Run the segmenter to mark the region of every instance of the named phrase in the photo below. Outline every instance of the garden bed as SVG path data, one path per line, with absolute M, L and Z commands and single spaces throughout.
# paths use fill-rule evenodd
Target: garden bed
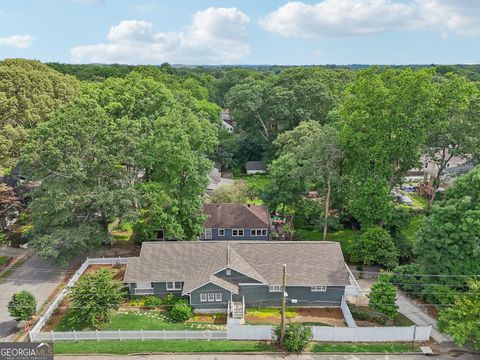
M 286 317 L 287 323 L 292 322 L 298 322 L 312 326 L 334 326 L 341 327 L 345 326 L 343 314 L 340 308 L 286 308 Z M 260 308 L 258 309 L 247 309 L 245 317 L 246 324 L 257 325 L 279 325 L 281 321 L 280 308 Z
M 356 323 L 359 327 L 365 327 L 386 326 L 410 326 L 415 324 L 402 314 L 399 313 L 393 320 L 388 318 L 384 315 L 379 313 L 367 306 L 350 306 L 351 313 Z

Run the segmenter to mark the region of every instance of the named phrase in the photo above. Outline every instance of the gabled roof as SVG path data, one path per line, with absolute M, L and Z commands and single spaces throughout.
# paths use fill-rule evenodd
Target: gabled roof
M 205 228 L 264 228 L 270 226 L 270 216 L 267 208 L 263 206 L 240 204 L 204 204 L 204 212 L 208 217 L 205 223 Z
M 261 170 L 266 171 L 266 165 L 264 161 L 247 161 L 246 164 L 246 170 Z
M 180 281 L 184 283 L 182 293 L 186 294 L 208 283 L 212 283 L 235 293 L 238 293 L 238 286 L 215 275 L 221 270 L 229 267 L 238 271 L 245 275 L 269 285 L 280 285 L 282 281 L 282 265 L 287 264 L 287 286 L 299 286 L 330 285 L 345 286 L 350 284 L 349 275 L 343 257 L 339 243 L 318 241 L 313 242 L 289 241 L 192 241 L 162 242 L 143 242 L 139 258 L 129 258 L 124 278 L 125 283 Z

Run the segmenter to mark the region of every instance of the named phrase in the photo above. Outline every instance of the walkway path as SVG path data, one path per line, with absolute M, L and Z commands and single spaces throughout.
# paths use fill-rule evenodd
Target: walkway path
M 13 294 L 22 290 L 27 290 L 31 292 L 35 295 L 37 302 L 37 309 L 42 306 L 49 296 L 61 282 L 65 275 L 67 269 L 56 267 L 51 261 L 47 261 L 42 259 L 36 255 L 33 255 L 10 274 L 8 278 L 0 281 L 0 342 L 9 341 L 13 338 L 16 331 L 16 322 L 8 315 L 7 305 Z

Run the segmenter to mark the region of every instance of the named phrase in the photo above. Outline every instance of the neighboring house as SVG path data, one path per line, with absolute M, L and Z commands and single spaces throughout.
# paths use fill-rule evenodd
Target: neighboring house
M 234 180 L 226 178 L 223 178 L 221 172 L 221 164 L 217 162 L 216 161 L 213 169 L 209 174 L 208 176 L 210 181 L 209 185 L 207 187 L 207 193 L 210 194 L 217 188 L 221 185 L 232 185 L 234 184 Z
M 247 161 L 246 164 L 246 172 L 247 174 L 266 173 L 266 169 L 267 170 L 265 162 L 261 161 Z
M 229 133 L 232 133 L 234 130 L 234 123 L 232 118 L 230 114 L 228 109 L 222 109 L 220 116 L 221 114 L 222 126 L 223 126 L 227 129 Z
M 270 236 L 271 219 L 267 208 L 263 206 L 244 204 L 204 204 L 204 213 L 208 216 L 204 225 L 205 231 L 201 239 L 204 240 L 269 240 Z
M 188 298 L 190 304 L 198 311 L 223 311 L 241 306 L 242 313 L 246 307 L 277 307 L 281 305 L 283 264 L 286 264 L 286 296 L 287 306 L 304 307 L 339 307 L 343 296 L 358 295 L 358 284 L 353 277 L 344 260 L 339 242 L 317 241 L 313 242 L 289 241 L 255 242 L 183 241 L 181 242 L 144 242 L 139 257 L 129 258 L 124 277 L 131 295 L 153 295 L 162 296 L 172 294 Z

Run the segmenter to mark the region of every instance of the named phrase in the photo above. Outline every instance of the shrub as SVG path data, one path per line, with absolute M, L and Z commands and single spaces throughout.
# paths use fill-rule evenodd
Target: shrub
M 8 309 L 10 316 L 14 318 L 18 321 L 26 321 L 31 319 L 35 315 L 36 309 L 36 300 L 33 294 L 29 292 L 24 290 L 14 294 L 12 298 L 8 304 Z
M 177 302 L 176 304 L 171 307 L 168 311 L 169 318 L 173 321 L 176 322 L 182 322 L 186 321 L 192 317 L 193 315 L 193 311 L 191 307 L 187 304 L 184 302 Z
M 284 340 L 284 349 L 290 352 L 301 353 L 308 345 L 312 336 L 312 332 L 310 327 L 301 325 L 300 323 L 291 323 L 286 326 Z M 280 342 L 280 337 L 281 329 L 279 325 L 274 331 L 278 342 Z
M 172 307 L 176 304 L 182 300 L 178 297 L 172 294 L 168 294 L 161 300 L 163 305 L 170 307 Z
M 151 295 L 153 296 L 147 296 L 145 297 L 143 302 L 144 306 L 149 307 L 153 307 L 157 306 L 162 305 L 162 299 L 161 299 L 158 297 Z
M 395 303 L 396 299 L 396 290 L 395 286 L 390 283 L 391 279 L 391 276 L 381 275 L 380 274 L 379 281 L 374 284 L 371 289 L 371 292 L 369 296 L 370 300 L 370 307 L 375 310 L 387 316 L 392 319 L 396 317 L 398 313 L 398 308 Z
M 402 276 L 405 275 L 422 274 L 422 270 L 420 265 L 414 263 L 412 264 L 404 265 L 394 268 L 393 273 L 393 283 L 397 285 L 400 289 L 413 296 L 413 297 L 418 296 L 417 294 L 421 293 L 423 288 L 421 276 Z
M 398 253 L 394 241 L 387 230 L 378 226 L 374 226 L 365 230 L 353 246 L 351 257 L 353 261 L 357 261 L 367 265 L 376 264 L 382 265 L 389 269 L 398 265 Z

